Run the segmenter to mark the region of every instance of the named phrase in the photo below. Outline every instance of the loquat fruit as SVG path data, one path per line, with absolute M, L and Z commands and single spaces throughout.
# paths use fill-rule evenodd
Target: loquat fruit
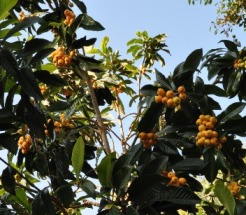
M 181 93 L 185 93 L 185 91 L 186 91 L 184 86 L 179 86 L 177 92 L 178 90 L 179 95 Z
M 166 97 L 170 99 L 173 98 L 174 94 L 175 93 L 171 90 L 168 90 L 166 93 Z

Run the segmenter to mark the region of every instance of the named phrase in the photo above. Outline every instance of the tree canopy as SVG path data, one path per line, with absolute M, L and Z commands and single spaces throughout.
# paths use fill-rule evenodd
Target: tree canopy
M 188 214 L 210 215 L 219 214 L 240 215 L 246 212 L 245 148 L 241 139 L 246 136 L 246 117 L 242 113 L 246 105 L 246 49 L 239 47 L 237 41 L 221 40 L 218 48 L 213 48 L 206 53 L 201 49 L 194 50 L 168 74 L 155 67 L 157 63 L 161 66 L 165 66 L 165 56 L 170 54 L 166 41 L 166 34 L 162 33 L 151 37 L 147 31 L 138 31 L 135 37 L 126 44 L 130 58 L 126 59 L 110 46 L 110 37 L 104 37 L 99 47 L 95 46 L 96 38 L 88 38 L 86 31 L 104 31 L 103 25 L 88 14 L 86 5 L 80 0 L 28 0 L 5 0 L 0 3 L 0 151 L 7 154 L 6 159 L 0 157 L 1 166 L 4 165 L 0 178 L 0 214 L 43 214 L 83 214 L 84 209 L 89 209 L 100 215 Z M 241 25 L 244 21 L 244 5 L 242 1 L 235 1 L 240 9 L 224 22 Z M 229 8 L 221 8 L 228 12 L 236 5 L 231 2 L 221 1 Z M 225 98 L 229 105 L 223 110 L 218 98 Z M 207 83 L 200 77 L 202 72 L 213 84 Z M 150 78 L 152 84 L 143 84 L 143 78 Z M 112 114 L 117 116 L 117 121 L 111 119 Z M 206 5 L 213 1 L 204 1 Z M 84 34 L 78 33 L 82 28 Z M 140 61 L 141 67 L 137 67 Z

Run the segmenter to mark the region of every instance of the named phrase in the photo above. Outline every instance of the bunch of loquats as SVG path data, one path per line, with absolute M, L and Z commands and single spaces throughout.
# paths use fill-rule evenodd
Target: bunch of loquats
M 147 149 L 151 149 L 151 146 L 155 145 L 157 142 L 157 135 L 153 132 L 155 131 L 152 131 L 148 133 L 142 132 L 139 133 L 140 142 L 142 143 L 144 148 Z
M 239 194 L 240 190 L 240 187 L 236 181 L 231 181 L 227 187 L 232 194 L 236 198 L 239 200 L 243 200 L 244 198 L 244 196 Z
M 72 62 L 72 58 L 74 57 L 76 52 L 74 51 L 76 50 L 71 50 L 68 55 L 65 51 L 65 48 L 61 46 L 58 49 L 51 53 L 50 57 L 52 58 L 53 62 L 56 65 L 54 66 L 61 67 L 66 67 L 70 66 Z
M 238 58 L 234 60 L 234 68 L 239 70 L 244 69 L 242 70 L 246 69 L 246 48 L 244 48 L 239 52 L 239 56 Z
M 18 141 L 18 146 L 21 151 L 22 154 L 26 154 L 32 144 L 32 139 L 30 134 L 26 134 L 26 135 L 21 136 Z
M 179 86 L 176 93 L 172 90 L 165 91 L 163 88 L 158 88 L 157 93 L 157 94 L 155 97 L 155 102 L 158 103 L 162 103 L 166 105 L 170 108 L 175 108 L 176 111 L 181 109 L 181 101 L 182 101 L 186 100 L 187 96 L 185 92 L 186 92 L 185 87 L 183 86 Z
M 75 15 L 71 10 L 67 9 L 64 11 L 65 18 L 66 17 L 64 21 L 64 24 L 70 27 L 74 21 L 75 19 Z
M 182 177 L 178 178 L 175 173 L 176 172 L 171 171 L 167 172 L 168 171 L 164 171 L 160 174 L 164 177 L 166 177 L 170 178 L 170 180 L 168 184 L 170 186 L 182 186 L 187 185 L 187 181 L 186 179 Z
M 217 118 L 213 116 L 209 115 L 200 115 L 196 122 L 196 124 L 198 127 L 198 132 L 196 138 L 196 145 L 200 147 L 202 146 L 206 147 L 211 146 L 218 147 L 216 148 L 220 149 L 222 148 L 222 144 L 226 142 L 227 140 L 226 136 L 220 137 L 219 137 L 218 133 L 215 129 L 216 124 L 217 122 Z

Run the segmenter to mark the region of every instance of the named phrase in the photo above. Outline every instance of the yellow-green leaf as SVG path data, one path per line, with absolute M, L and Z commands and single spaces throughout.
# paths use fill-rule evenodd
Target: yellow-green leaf
M 84 162 L 85 143 L 84 142 L 81 136 L 77 139 L 77 140 L 73 148 L 72 155 L 72 164 L 74 171 L 76 175 L 76 178 L 78 181 L 80 173 L 82 169 Z
M 18 1 L 19 0 L 1 0 L 0 3 L 0 20 L 4 19 L 5 18 L 9 15 L 9 11 L 13 8 Z

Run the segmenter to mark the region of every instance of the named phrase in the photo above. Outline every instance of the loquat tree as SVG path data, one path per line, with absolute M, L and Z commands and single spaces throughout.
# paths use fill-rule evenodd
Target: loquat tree
M 0 2 L 1 13 L 0 18 L 0 151 L 6 154 L 6 159 L 0 157 L 0 161 L 4 167 L 0 179 L 0 214 L 82 214 L 84 209 L 96 208 L 97 214 L 135 214 L 167 214 L 174 215 L 186 212 L 192 214 L 225 214 L 234 215 L 244 214 L 246 209 L 245 151 L 240 137 L 244 137 L 246 133 L 246 117 L 241 114 L 246 105 L 245 70 L 246 50 L 238 47 L 233 41 L 223 40 L 224 48 L 213 49 L 204 55 L 202 48 L 195 50 L 182 62 L 174 68 L 173 73 L 168 76 L 154 68 L 156 61 L 165 66 L 164 54 L 169 54 L 165 40 L 167 35 L 161 34 L 152 37 L 145 31 L 136 33 L 136 37 L 127 43 L 130 60 L 122 58 L 119 52 L 110 47 L 108 36 L 102 40 L 100 48 L 94 47 L 97 38 L 87 38 L 84 30 L 98 31 L 105 30 L 101 24 L 88 15 L 86 6 L 81 0 L 40 0 L 34 1 L 10 0 Z M 215 79 L 212 84 L 206 84 L 198 74 L 204 70 L 208 72 L 207 76 L 209 80 Z M 223 111 L 216 97 L 227 99 L 230 105 Z M 155 73 L 153 84 L 142 85 L 143 77 L 152 78 Z M 110 117 L 111 113 L 117 116 L 118 124 Z M 232 97 L 238 97 L 238 102 L 230 102 Z M 128 129 L 124 126 L 126 121 L 130 121 Z M 127 107 L 136 107 L 133 113 Z M 135 66 L 141 61 L 141 69 Z M 74 7 L 81 12 L 76 15 Z M 120 149 L 114 146 L 121 144 Z M 125 102 L 127 97 L 129 104 Z

